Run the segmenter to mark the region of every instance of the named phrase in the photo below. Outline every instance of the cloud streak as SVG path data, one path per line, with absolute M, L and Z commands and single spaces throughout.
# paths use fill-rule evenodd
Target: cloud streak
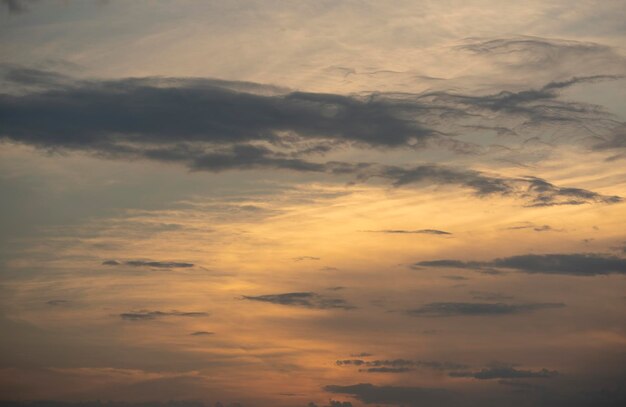
M 153 320 L 162 318 L 167 317 L 205 317 L 210 315 L 205 312 L 191 312 L 171 311 L 167 312 L 163 311 L 157 311 L 142 310 L 140 311 L 135 311 L 123 313 L 119 314 L 119 317 L 124 320 L 131 321 L 142 321 Z
M 263 302 L 280 305 L 299 307 L 314 309 L 342 309 L 347 310 L 355 308 L 342 299 L 326 297 L 313 292 L 291 292 L 293 293 L 274 294 L 255 296 L 242 296 L 244 300 Z
M 194 267 L 193 263 L 182 262 L 162 261 L 140 260 L 130 260 L 122 262 L 115 260 L 107 260 L 102 262 L 102 265 L 113 266 L 119 266 L 124 265 L 134 267 L 148 267 L 168 269 L 175 268 L 189 268 Z
M 615 274 L 626 274 L 626 258 L 606 254 L 584 253 L 575 253 L 573 254 L 528 254 L 499 258 L 489 261 L 466 261 L 445 259 L 441 260 L 421 261 L 413 265 L 417 267 L 452 268 L 481 270 L 488 269 L 511 270 L 531 274 L 547 274 L 581 276 L 591 276 Z
M 412 316 L 439 317 L 472 316 L 497 316 L 512 315 L 537 311 L 547 309 L 561 308 L 566 305 L 562 303 L 534 303 L 518 304 L 496 303 L 477 303 L 455 302 L 436 302 L 427 304 L 419 308 L 408 310 L 407 313 Z
M 536 378 L 551 378 L 560 374 L 556 371 L 551 371 L 545 368 L 538 371 L 524 370 L 519 370 L 509 366 L 504 366 L 502 367 L 492 367 L 483 369 L 479 371 L 468 371 L 450 372 L 449 377 L 469 378 L 473 378 L 481 380 L 502 379 Z

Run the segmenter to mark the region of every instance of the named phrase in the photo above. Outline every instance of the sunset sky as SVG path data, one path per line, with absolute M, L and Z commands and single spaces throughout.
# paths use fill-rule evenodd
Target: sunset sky
M 284 407 L 622 406 L 626 399 L 626 0 L 467 0 L 359 1 L 199 0 L 155 1 L 4 0 L 0 2 L 0 382 L 0 406 L 50 400 L 50 407 L 111 400 L 123 407 L 153 401 L 163 406 Z

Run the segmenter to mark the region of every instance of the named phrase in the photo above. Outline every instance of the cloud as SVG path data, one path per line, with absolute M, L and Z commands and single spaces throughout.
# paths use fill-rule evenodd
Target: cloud
M 114 153 L 118 150 L 120 138 L 140 144 L 153 143 L 181 144 L 187 142 L 224 143 L 238 143 L 259 140 L 279 142 L 281 133 L 291 133 L 305 139 L 347 141 L 380 146 L 400 146 L 433 137 L 434 132 L 406 119 L 406 107 L 380 98 L 361 98 L 339 95 L 281 91 L 274 87 L 241 82 L 183 78 L 130 78 L 107 81 L 76 81 L 63 88 L 15 96 L 3 95 L 0 101 L 5 133 L 15 140 L 45 146 L 89 149 L 93 148 Z M 21 68 L 13 67 L 8 70 L 14 79 Z M 37 123 L 27 119 L 33 115 L 39 117 Z M 38 80 L 45 79 L 45 75 L 39 75 Z M 50 84 L 57 86 L 58 80 Z
M 24 12 L 29 11 L 31 5 L 39 0 L 1 0 L 0 4 L 7 8 L 8 12 L 12 14 L 19 14 Z
M 545 254 L 539 255 L 529 254 L 500 258 L 485 262 L 453 260 L 435 260 L 418 262 L 413 266 L 471 269 L 480 270 L 486 268 L 492 268 L 510 270 L 532 274 L 550 274 L 580 276 L 590 276 L 616 274 L 626 274 L 626 258 L 605 254 L 583 253 L 576 253 L 572 254 Z
M 246 300 L 264 302 L 281 305 L 301 307 L 315 309 L 351 309 L 355 308 L 342 299 L 326 297 L 313 292 L 292 292 L 294 293 L 275 294 L 256 296 L 243 296 L 242 298 Z
M 124 313 L 119 314 L 120 318 L 124 320 L 133 321 L 137 321 L 154 320 L 159 318 L 168 317 L 205 317 L 210 315 L 205 312 L 190 312 L 172 311 L 168 312 L 160 311 L 154 311 L 142 310 L 140 311 L 136 311 Z
M 363 370 L 359 370 L 361 371 L 365 371 L 369 373 L 403 373 L 415 370 L 411 368 L 397 368 L 383 367 L 379 367 L 377 368 L 370 368 Z
M 492 367 L 473 372 L 471 371 L 450 372 L 449 377 L 468 377 L 482 380 L 499 379 L 537 378 L 549 378 L 557 376 L 559 373 L 556 371 L 551 371 L 544 368 L 538 371 L 522 370 L 518 370 L 509 366 L 504 366 L 500 367 Z
M 469 52 L 475 55 L 486 57 L 491 61 L 497 61 L 509 69 L 529 71 L 539 75 L 543 71 L 550 71 L 571 72 L 572 68 L 576 68 L 580 72 L 595 72 L 599 71 L 620 73 L 624 71 L 623 64 L 624 58 L 611 47 L 596 43 L 528 36 L 519 36 L 504 38 L 469 38 L 456 49 Z
M 313 261 L 317 261 L 322 259 L 318 257 L 308 256 L 300 256 L 298 257 L 292 258 L 293 261 L 308 261 L 306 260 Z
M 505 229 L 510 230 L 519 230 L 530 229 L 536 232 L 557 231 L 557 230 L 546 224 L 542 225 L 536 225 L 530 222 L 524 222 L 526 223 L 520 225 L 508 227 Z
M 391 373 L 394 371 L 388 370 L 390 371 L 379 370 L 382 368 L 405 369 L 404 371 L 413 370 L 410 368 L 425 368 L 437 370 L 447 370 L 464 369 L 468 367 L 467 365 L 453 362 L 428 361 L 400 359 L 382 360 L 374 360 L 368 361 L 360 359 L 348 359 L 344 360 L 338 360 L 335 362 L 337 366 L 345 366 L 368 367 L 374 369 L 367 369 L 361 371 L 374 372 L 387 372 Z
M 49 305 L 52 306 L 57 306 L 66 305 L 70 302 L 67 300 L 58 299 L 54 300 L 50 300 L 45 303 Z
M 395 234 L 422 234 L 443 235 L 452 235 L 452 233 L 440 230 L 432 229 L 407 230 L 397 229 L 388 229 L 386 230 L 373 230 L 368 232 L 378 233 Z
M 339 385 L 328 385 L 324 387 L 324 390 L 330 393 L 341 394 L 349 394 L 366 404 L 401 404 L 413 406 L 424 406 L 447 405 L 450 401 L 452 393 L 444 389 L 420 387 L 388 386 L 379 386 L 368 383 L 360 383 L 362 384 L 349 385 L 345 386 Z
M 613 78 L 609 76 L 577 77 L 559 82 L 550 82 L 539 89 L 475 96 L 436 92 L 404 96 L 380 94 L 365 96 L 350 96 L 297 92 L 253 83 L 193 78 L 131 78 L 112 80 L 76 80 L 56 73 L 4 66 L 4 79 L 14 86 L 34 86 L 34 90 L 0 94 L 0 118 L 3 124 L 0 138 L 49 150 L 84 151 L 103 159 L 145 159 L 184 165 L 195 171 L 219 172 L 229 170 L 275 169 L 353 177 L 360 182 L 375 178 L 386 180 L 398 187 L 416 184 L 455 185 L 470 189 L 478 196 L 497 194 L 523 198 L 529 206 L 577 205 L 588 203 L 617 203 L 621 198 L 572 187 L 560 187 L 538 177 L 505 177 L 474 170 L 425 163 L 411 167 L 363 162 L 356 163 L 336 161 L 321 162 L 304 160 L 303 155 L 324 153 L 348 144 L 368 148 L 423 148 L 429 140 L 447 138 L 447 143 L 461 143 L 440 131 L 426 127 L 420 121 L 433 122 L 432 116 L 443 118 L 446 123 L 455 115 L 480 116 L 483 112 L 490 117 L 494 112 L 531 117 L 533 122 L 589 120 L 590 115 L 602 113 L 567 102 L 557 101 L 558 91 L 578 83 Z M 551 106 L 531 104 L 537 101 L 550 101 Z
M 530 312 L 545 309 L 561 308 L 566 305 L 562 303 L 534 303 L 518 304 L 496 303 L 476 303 L 454 302 L 436 302 L 427 304 L 419 308 L 408 310 L 407 313 L 413 316 L 442 317 L 461 316 L 494 316 L 511 315 Z
M 107 260 L 102 262 L 102 265 L 115 266 L 124 265 L 134 267 L 142 267 L 165 268 L 188 268 L 195 267 L 193 263 L 180 262 L 162 261 L 140 260 L 132 260 L 121 262 L 114 260 Z
M 618 154 L 614 156 L 609 158 L 609 160 L 613 160 L 618 158 L 622 158 L 626 157 L 626 124 L 622 124 L 612 130 L 610 134 L 599 142 L 594 145 L 592 149 L 600 151 L 607 150 L 615 150 Z
M 190 334 L 192 336 L 208 336 L 216 334 L 214 332 L 202 331 L 197 331 Z
M 531 207 L 566 205 L 579 205 L 592 202 L 601 203 L 617 203 L 623 200 L 617 196 L 606 196 L 584 189 L 568 187 L 560 187 L 538 177 L 528 177 L 511 178 L 488 175 L 479 171 L 455 168 L 429 164 L 406 168 L 394 166 L 379 167 L 362 165 L 360 170 L 356 172 L 358 178 L 363 179 L 378 177 L 391 180 L 394 186 L 398 187 L 416 183 L 425 182 L 442 185 L 457 185 L 471 189 L 478 196 L 486 196 L 494 194 L 515 196 L 527 200 L 526 206 Z

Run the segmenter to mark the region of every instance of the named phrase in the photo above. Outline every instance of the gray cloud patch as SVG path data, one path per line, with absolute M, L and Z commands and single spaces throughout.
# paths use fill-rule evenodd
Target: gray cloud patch
M 39 0 L 3 0 L 0 2 L 11 14 L 17 14 L 25 12 L 30 9 L 30 5 L 37 2 Z
M 204 331 L 197 331 L 190 334 L 192 336 L 209 336 L 214 335 L 214 332 Z
M 367 404 L 401 404 L 413 406 L 447 405 L 453 393 L 443 389 L 419 387 L 391 386 L 378 386 L 368 383 L 360 383 L 362 384 L 349 385 L 345 386 L 339 385 L 328 385 L 324 387 L 324 390 L 330 393 L 351 395 L 360 401 Z
M 369 373 L 403 373 L 415 370 L 411 368 L 403 368 L 405 367 L 400 368 L 380 367 L 376 367 L 374 368 L 370 368 L 363 370 L 359 370 L 361 371 L 365 371 Z
M 442 235 L 452 235 L 452 233 L 440 230 L 432 229 L 407 230 L 399 229 L 387 229 L 385 230 L 374 230 L 369 232 L 377 233 L 396 234 L 421 234 Z
M 294 293 L 275 294 L 256 296 L 243 296 L 242 298 L 246 300 L 264 302 L 281 305 L 301 307 L 315 309 L 351 309 L 355 308 L 342 299 L 326 297 L 313 292 L 292 292 Z
M 583 253 L 573 254 L 546 254 L 540 255 L 530 254 L 499 258 L 487 262 L 452 260 L 435 260 L 418 262 L 413 266 L 456 268 L 481 270 L 485 268 L 508 269 L 531 274 L 553 274 L 579 276 L 590 276 L 614 274 L 626 274 L 626 258 L 605 254 Z
M 436 302 L 427 304 L 419 308 L 408 310 L 408 314 L 414 316 L 441 317 L 464 316 L 494 316 L 511 315 L 530 312 L 545 309 L 561 308 L 566 305 L 562 303 L 534 303 L 518 304 L 496 303 L 476 303 L 454 302 Z
M 45 303 L 49 305 L 52 306 L 59 306 L 66 305 L 70 302 L 67 300 L 58 299 L 54 300 L 50 300 Z
M 208 313 L 204 312 L 191 312 L 171 311 L 167 312 L 161 311 L 154 311 L 143 310 L 139 311 L 136 311 L 124 313 L 119 314 L 120 318 L 124 320 L 133 321 L 137 321 L 154 320 L 159 318 L 168 317 L 205 317 L 209 315 Z
M 447 370 L 464 369 L 468 367 L 467 365 L 458 363 L 450 362 L 399 359 L 383 360 L 374 360 L 368 361 L 360 359 L 348 359 L 344 360 L 337 360 L 335 365 L 342 366 L 366 367 L 366 369 L 359 370 L 371 373 L 400 373 L 412 370 L 416 368 L 424 368 L 438 370 Z
M 194 263 L 178 262 L 162 261 L 140 260 L 132 260 L 121 262 L 115 260 L 107 260 L 102 262 L 103 265 L 114 266 L 125 265 L 133 267 L 142 267 L 165 268 L 190 268 L 194 266 Z
M 551 371 L 546 369 L 542 369 L 538 371 L 524 370 L 518 370 L 512 367 L 504 366 L 506 367 L 492 367 L 473 372 L 469 371 L 453 372 L 448 373 L 450 377 L 468 377 L 482 380 L 499 379 L 537 378 L 550 378 L 558 375 L 558 371 Z

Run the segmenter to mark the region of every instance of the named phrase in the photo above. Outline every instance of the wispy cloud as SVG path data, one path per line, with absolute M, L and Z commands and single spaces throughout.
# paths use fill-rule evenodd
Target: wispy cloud
M 531 312 L 546 309 L 562 308 L 566 305 L 562 303 L 524 303 L 520 304 L 498 303 L 480 303 L 476 302 L 472 303 L 460 302 L 437 302 L 427 304 L 415 309 L 411 309 L 406 312 L 413 316 L 440 317 L 467 316 L 495 316 L 512 315 Z
M 355 308 L 342 299 L 326 297 L 313 292 L 291 292 L 293 293 L 274 294 L 255 296 L 242 296 L 244 300 L 264 302 L 281 305 L 292 306 L 315 309 L 344 309 L 346 310 Z
M 139 311 L 135 311 L 123 313 L 119 314 L 119 317 L 124 320 L 133 321 L 138 321 L 153 320 L 165 317 L 205 317 L 210 315 L 206 312 L 196 312 L 168 311 L 157 311 L 141 310 Z
M 102 262 L 102 265 L 113 266 L 117 266 L 124 265 L 134 267 L 148 267 L 169 269 L 170 268 L 189 268 L 194 267 L 194 263 L 181 262 L 163 261 L 141 260 L 130 260 L 121 262 L 116 260 L 107 260 Z
M 416 262 L 414 265 L 418 267 L 455 268 L 480 270 L 492 268 L 506 270 L 512 270 L 532 274 L 554 274 L 578 276 L 590 276 L 614 274 L 626 274 L 626 258 L 606 254 L 586 253 L 575 253 L 571 254 L 528 254 L 499 258 L 489 261 L 466 261 L 445 259 Z
M 482 380 L 501 379 L 535 378 L 549 378 L 557 376 L 559 373 L 556 371 L 552 371 L 545 368 L 537 371 L 525 370 L 519 370 L 509 366 L 503 366 L 499 367 L 492 367 L 483 369 L 479 371 L 466 371 L 450 372 L 449 377 L 468 377 Z

